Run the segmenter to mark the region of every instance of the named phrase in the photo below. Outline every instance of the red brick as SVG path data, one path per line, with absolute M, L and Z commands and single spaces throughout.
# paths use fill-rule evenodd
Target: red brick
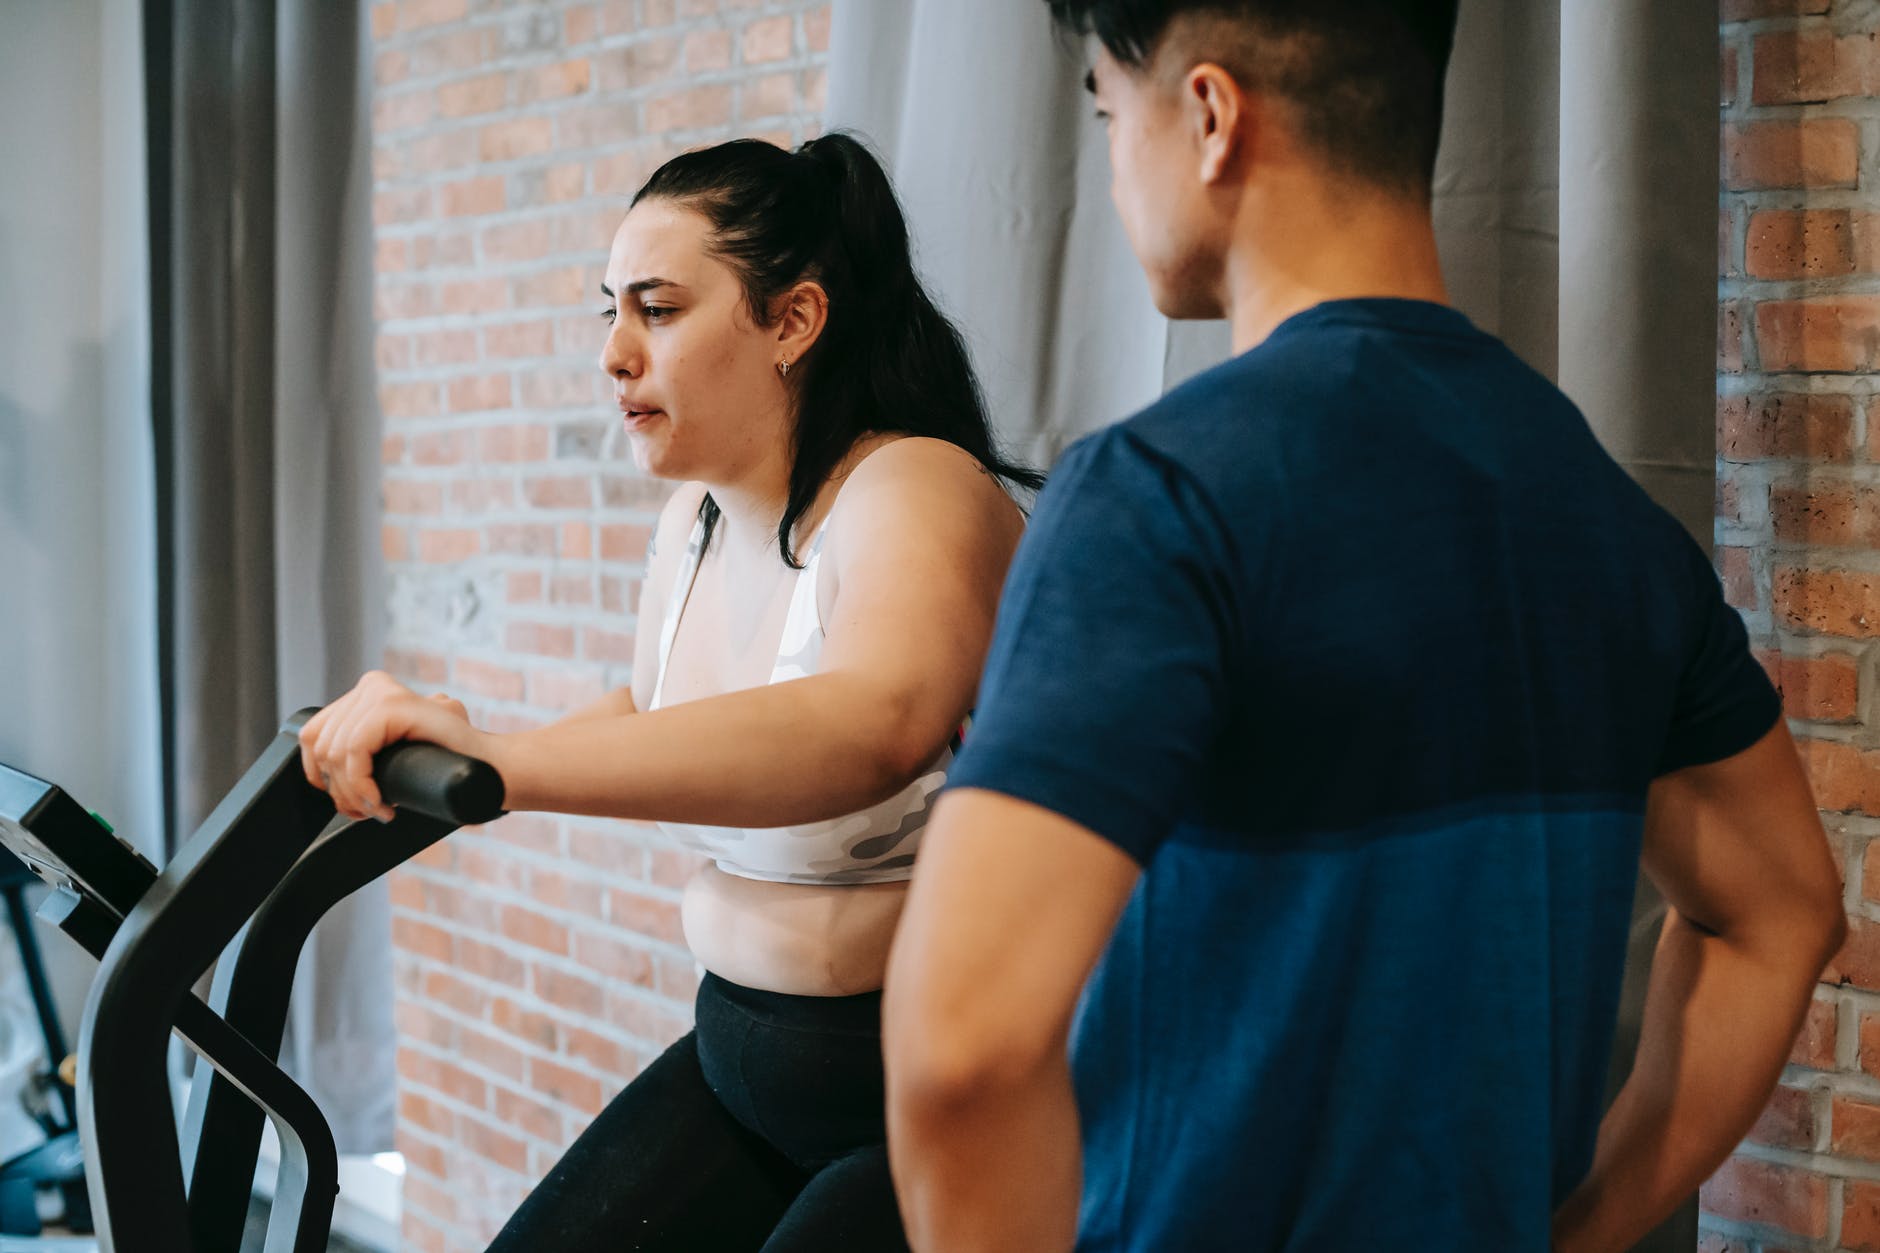
M 577 58 L 537 67 L 521 73 L 517 77 L 518 103 L 525 105 L 546 100 L 556 100 L 584 93 L 589 89 L 591 69 L 588 59 Z
M 599 33 L 599 13 L 597 7 L 590 6 L 570 8 L 563 16 L 563 46 L 572 47 L 593 41 Z
M 1721 0 L 1721 20 L 1727 22 L 1767 18 L 1826 14 L 1832 0 Z
M 1837 1096 L 1832 1102 L 1831 1149 L 1835 1154 L 1871 1161 L 1880 1160 L 1880 1106 L 1854 1098 Z
M 1875 1253 L 1880 1250 L 1880 1184 L 1853 1180 L 1849 1180 L 1845 1186 L 1842 1231 L 1839 1243 L 1841 1247 L 1861 1253 Z
M 528 409 L 539 410 L 584 408 L 597 403 L 596 392 L 600 377 L 597 371 L 586 369 L 538 368 L 522 374 L 521 406 Z
M 511 570 L 502 580 L 502 599 L 505 604 L 541 604 L 541 570 Z
M 1847 721 L 1857 716 L 1858 670 L 1853 658 L 1842 654 L 1829 654 L 1814 658 L 1785 656 L 1779 664 L 1777 680 L 1787 715 L 1793 718 L 1821 721 Z
M 561 1116 L 555 1109 L 533 1098 L 499 1086 L 493 1091 L 491 1109 L 505 1126 L 511 1127 L 537 1139 L 558 1143 L 562 1136 Z
M 432 92 L 421 90 L 392 94 L 380 94 L 375 98 L 372 109 L 372 130 L 377 137 L 421 127 L 432 121 L 436 112 L 436 102 Z
M 1771 490 L 1770 508 L 1775 537 L 1779 543 L 1819 546 L 1880 545 L 1880 492 L 1847 484 L 1822 484 L 1812 487 L 1777 487 Z
M 610 889 L 608 893 L 608 915 L 610 920 L 635 933 L 683 946 L 685 941 L 678 902 L 619 889 Z
M 602 888 L 587 877 L 575 877 L 538 867 L 530 870 L 528 888 L 530 897 L 542 907 L 560 912 L 580 914 L 598 920 L 602 912 Z M 538 970 L 538 977 L 558 979 L 566 977 L 556 972 L 543 968 Z M 552 999 L 546 989 L 546 984 L 537 983 L 538 991 L 546 999 Z M 532 683 L 544 675 L 532 675 Z M 593 687 L 600 688 L 597 680 Z M 537 704 L 546 703 L 536 699 Z
M 1765 371 L 1866 372 L 1880 366 L 1880 296 L 1851 295 L 1790 300 L 1764 301 L 1756 306 L 1756 326 L 1762 366 Z
M 552 150 L 554 139 L 552 120 L 545 116 L 533 116 L 492 123 L 481 128 L 477 137 L 477 154 L 483 162 L 502 162 L 541 154 Z
M 513 905 L 502 907 L 500 923 L 502 934 L 512 940 L 555 954 L 566 955 L 570 952 L 569 932 L 566 925 L 536 911 Z
M 439 311 L 445 315 L 476 314 L 502 310 L 508 307 L 509 284 L 504 279 L 484 278 L 439 284 L 438 295 Z
M 475 332 L 467 329 L 447 329 L 413 334 L 411 340 L 417 363 L 421 366 L 455 365 L 475 362 L 479 356 Z
M 1818 102 L 1853 96 L 1872 95 L 1880 90 L 1880 47 L 1873 32 L 1841 36 L 1823 27 L 1773 32 L 1758 35 L 1753 42 L 1752 104 L 1777 105 Z
M 482 538 L 479 532 L 465 528 L 426 529 L 419 532 L 419 557 L 423 562 L 445 564 L 464 561 L 482 552 Z
M 517 701 L 522 699 L 525 689 L 525 677 L 520 671 L 469 658 L 458 657 L 454 664 L 454 684 L 466 691 L 495 700 Z
M 505 183 L 500 177 L 479 177 L 445 184 L 442 188 L 442 212 L 449 216 L 485 215 L 500 212 L 505 206 Z
M 526 1171 L 528 1162 L 527 1147 L 523 1141 L 478 1120 L 463 1118 L 460 1123 L 459 1137 L 468 1151 L 515 1172 Z
M 1771 210 L 1752 213 L 1746 238 L 1746 273 L 1754 278 L 1787 279 L 1838 277 L 1854 272 L 1854 239 L 1851 212 L 1844 209 L 1816 210 Z
M 484 326 L 482 330 L 484 353 L 490 357 L 509 358 L 532 358 L 553 355 L 553 324 L 545 320 Z
M 479 459 L 485 462 L 526 462 L 547 459 L 550 449 L 549 433 L 545 428 L 533 426 L 486 427 L 477 433 L 477 452 Z
M 1750 1141 L 1771 1146 L 1799 1150 L 1813 1149 L 1816 1138 L 1815 1094 L 1812 1090 L 1779 1086 L 1774 1091 L 1768 1104 L 1747 1136 Z M 1833 1126 L 1837 1143 L 1841 1133 L 1840 1103 L 1836 1102 Z
M 1748 461 L 1769 458 L 1800 459 L 1815 461 L 1851 461 L 1853 433 L 1853 403 L 1850 397 L 1833 395 L 1770 394 L 1754 396 L 1735 395 L 1720 399 L 1718 411 L 1718 455 L 1727 461 Z
M 1827 1231 L 1827 1180 L 1820 1175 L 1780 1165 L 1739 1157 L 1730 1158 L 1702 1188 L 1700 1195 L 1704 1210 L 1728 1220 L 1755 1223 L 1778 1228 L 1812 1238 L 1824 1238 Z
M 438 466 L 458 464 L 467 459 L 472 447 L 469 433 L 461 430 L 427 432 L 413 437 L 410 444 L 411 463 L 418 466 Z
M 573 674 L 556 671 L 538 671 L 530 673 L 528 703 L 538 708 L 562 711 L 580 708 L 598 701 L 605 693 L 605 687 L 597 676 L 590 674 Z
M 1720 104 L 1726 108 L 1735 103 L 1739 73 L 1739 63 L 1737 49 L 1734 44 L 1726 42 L 1723 46 L 1720 61 L 1720 85 L 1719 96 Z
M 607 561 L 638 562 L 644 560 L 654 529 L 647 525 L 608 525 L 601 528 L 600 554 L 602 559 Z
M 507 373 L 454 379 L 448 384 L 447 393 L 448 408 L 453 413 L 482 412 L 507 409 L 512 403 L 511 381 Z
M 681 42 L 676 38 L 656 38 L 637 41 L 630 45 L 594 57 L 596 82 L 599 90 L 608 93 L 637 90 L 667 82 L 675 76 L 680 64 Z
M 463 20 L 467 14 L 467 0 L 399 0 L 397 15 L 397 28 L 401 32 Z
M 397 30 L 398 12 L 396 3 L 373 3 L 370 10 L 371 33 L 374 42 L 381 41 L 391 36 Z
M 446 230 L 440 229 L 431 234 L 414 238 L 412 242 L 412 255 L 414 268 L 428 270 L 467 268 L 475 264 L 473 237 L 468 230 Z M 475 311 L 445 306 L 442 312 L 449 313 Z
M 1717 560 L 1726 602 L 1736 607 L 1752 609 L 1758 606 L 1749 549 L 1738 547 L 1722 547 L 1717 550 Z
M 448 663 L 443 657 L 432 654 L 398 650 L 386 650 L 384 657 L 384 667 L 393 673 L 426 684 L 436 685 L 444 682 L 448 672 Z
M 531 1060 L 530 1082 L 535 1091 L 589 1114 L 598 1114 L 602 1107 L 602 1088 L 599 1080 L 562 1065 L 539 1058 Z
M 1724 127 L 1724 160 L 1729 189 L 1853 187 L 1857 182 L 1859 154 L 1858 130 L 1852 119 L 1831 117 L 1784 121 L 1762 121 Z
M 651 988 L 655 981 L 653 955 L 645 946 L 588 932 L 577 932 L 575 936 L 575 958 L 583 967 L 611 980 Z
M 791 55 L 794 39 L 794 19 L 789 16 L 780 16 L 752 22 L 745 29 L 742 41 L 742 61 L 747 65 L 786 59 Z
M 435 515 L 443 510 L 443 491 L 439 483 L 387 478 L 382 482 L 381 493 L 384 510 L 390 514 Z
M 533 985 L 541 999 L 553 1007 L 559 1018 L 578 1017 L 592 1018 L 599 1016 L 605 1008 L 605 994 L 601 986 L 592 980 L 543 966 L 537 966 L 533 973 Z
M 532 1047 L 550 1050 L 556 1047 L 557 1033 L 556 1019 L 538 1010 L 526 1008 L 511 999 L 498 997 L 491 1005 L 490 1022 L 501 1031 Z
M 378 397 L 381 413 L 387 419 L 410 419 L 436 416 L 440 411 L 438 386 L 434 383 L 422 382 L 418 383 L 393 383 L 380 386 Z
M 709 85 L 690 88 L 650 99 L 644 106 L 645 126 L 648 133 L 656 135 L 672 132 L 686 132 L 728 125 L 732 116 L 732 91 L 727 85 Z
M 604 106 L 590 106 L 557 110 L 555 117 L 558 149 L 564 151 L 591 148 L 610 148 L 630 142 L 639 137 L 640 133 L 633 108 L 615 102 Z
M 1797 741 L 1804 765 L 1807 769 L 1818 806 L 1827 812 L 1857 812 L 1880 815 L 1880 752 L 1864 752 L 1852 745 L 1825 740 L 1805 738 Z
M 567 1054 L 607 1074 L 615 1076 L 624 1081 L 632 1068 L 632 1055 L 630 1050 L 615 1040 L 596 1032 L 571 1026 L 564 1029 L 564 1043 Z
M 458 27 L 435 32 L 410 44 L 412 77 L 420 79 L 459 74 L 482 65 L 488 50 L 485 30 L 472 27 Z
M 437 104 L 439 113 L 446 117 L 464 117 L 493 112 L 503 109 L 507 105 L 508 75 L 500 73 L 493 73 L 445 84 L 437 90 Z
M 392 936 L 395 947 L 405 952 L 445 963 L 452 961 L 453 941 L 450 933 L 427 922 L 401 916 L 392 920 Z
M 587 294 L 597 289 L 598 284 L 589 282 L 584 268 L 571 266 L 539 271 L 517 280 L 514 285 L 514 302 L 519 307 L 562 307 L 584 303 L 591 297 Z
M 561 526 L 559 553 L 564 559 L 586 561 L 592 558 L 593 541 L 591 524 L 581 521 L 567 521 Z
M 727 69 L 732 59 L 732 43 L 730 31 L 722 29 L 691 32 L 686 36 L 683 49 L 684 65 L 688 74 Z
M 614 661 L 628 663 L 633 662 L 634 638 L 632 634 L 589 628 L 582 631 L 582 656 L 591 661 Z
M 554 556 L 557 547 L 558 535 L 553 525 L 528 523 L 498 523 L 486 527 L 486 540 L 490 551 L 494 553 L 529 556 Z
M 550 588 L 551 603 L 570 606 L 591 606 L 595 600 L 591 578 L 583 575 L 564 575 L 555 577 Z M 569 556 L 568 545 L 564 542 L 562 553 Z
M 776 117 L 794 112 L 799 106 L 796 74 L 782 73 L 747 81 L 740 87 L 738 119 L 745 121 Z
M 812 53 L 825 53 L 829 50 L 832 16 L 831 5 L 825 4 L 809 11 L 804 16 L 804 27 L 807 46 Z
M 488 828 L 490 834 L 504 843 L 546 854 L 561 856 L 562 852 L 559 821 L 555 816 L 542 814 L 508 814 Z
M 550 245 L 550 227 L 546 221 L 536 219 L 526 221 L 503 223 L 485 227 L 480 236 L 480 245 L 484 262 L 490 264 L 502 264 L 538 260 L 548 253 Z
M 452 1136 L 455 1130 L 455 1114 L 442 1104 L 412 1092 L 403 1092 L 399 1098 L 399 1114 L 401 1122 L 444 1136 Z
M 521 988 L 526 980 L 526 966 L 520 959 L 507 950 L 466 937 L 459 937 L 457 947 L 457 963 L 459 970 L 505 986 Z
M 459 1030 L 458 1047 L 464 1060 L 470 1063 L 515 1080 L 523 1079 L 527 1069 L 527 1057 L 525 1053 L 500 1037 L 475 1029 L 466 1027 Z

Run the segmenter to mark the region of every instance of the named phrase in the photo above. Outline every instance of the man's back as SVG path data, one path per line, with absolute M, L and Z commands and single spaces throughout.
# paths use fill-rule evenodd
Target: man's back
M 1080 1247 L 1095 1249 L 1547 1248 L 1548 1217 L 1591 1163 L 1648 785 L 1662 772 L 1736 753 L 1768 731 L 1779 711 L 1700 550 L 1607 459 L 1567 400 L 1454 310 L 1414 301 L 1339 301 L 1294 316 L 1261 345 L 1068 453 L 1046 493 L 1009 585 L 978 722 L 954 784 L 1019 796 L 1076 821 L 1141 861 L 1145 871 L 1085 998 L 1073 1048 L 1086 1151 Z

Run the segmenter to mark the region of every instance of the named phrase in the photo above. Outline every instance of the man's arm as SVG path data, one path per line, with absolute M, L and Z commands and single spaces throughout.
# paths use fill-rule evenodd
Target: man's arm
M 1604 1253 L 1628 1248 L 1666 1216 L 1720 1164 L 1751 1126 L 1769 1097 L 1808 1006 L 1813 984 L 1845 936 L 1841 885 L 1803 770 L 1785 725 L 1781 722 L 1753 746 L 1719 762 L 1682 769 L 1658 779 L 1648 795 L 1643 866 L 1672 907 L 1657 947 L 1635 1068 L 1601 1127 L 1593 1169 L 1554 1218 L 1557 1253 Z
M 1139 865 L 1115 845 L 1050 810 L 991 791 L 964 789 L 944 796 L 923 836 L 919 865 L 891 958 L 884 1008 L 890 1162 L 910 1240 L 915 1250 L 1036 1253 L 1070 1249 L 1075 1240 L 1081 1178 L 1079 1131 L 1067 1055 L 1069 1023 L 1082 988 L 1139 876 Z

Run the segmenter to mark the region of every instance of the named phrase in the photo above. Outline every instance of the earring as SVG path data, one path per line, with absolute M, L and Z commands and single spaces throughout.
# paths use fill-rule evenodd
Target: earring
M 786 377 L 792 364 L 790 360 L 786 358 L 780 361 L 777 366 L 780 376 Z

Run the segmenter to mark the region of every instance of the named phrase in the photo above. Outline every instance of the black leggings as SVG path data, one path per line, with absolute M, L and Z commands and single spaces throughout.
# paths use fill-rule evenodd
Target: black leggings
M 879 993 L 833 998 L 792 996 L 745 988 L 708 974 L 698 990 L 695 1027 L 628 1085 L 580 1136 L 499 1233 L 488 1253 L 622 1253 L 713 1253 L 745 1250 L 777 1253 L 899 1253 L 907 1248 L 887 1166 Z

